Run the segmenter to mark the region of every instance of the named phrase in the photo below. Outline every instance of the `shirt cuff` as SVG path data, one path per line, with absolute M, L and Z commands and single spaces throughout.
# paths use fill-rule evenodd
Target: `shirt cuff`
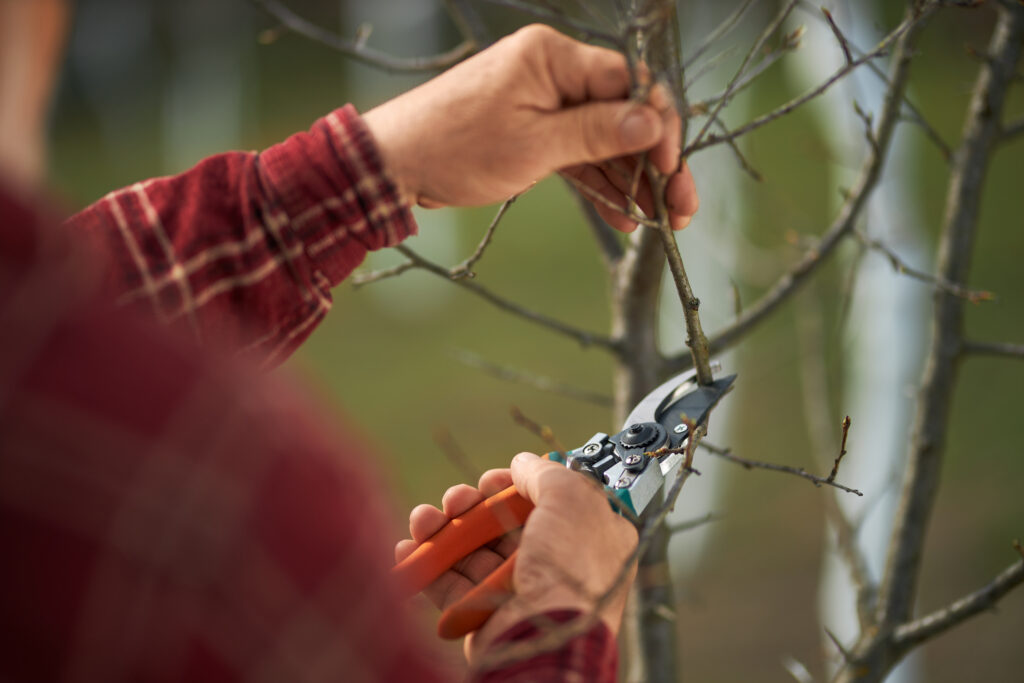
M 617 676 L 618 660 L 617 642 L 607 625 L 600 619 L 589 630 L 552 647 L 546 647 L 534 653 L 491 668 L 474 672 L 472 680 L 479 683 L 496 683 L 500 681 L 527 681 L 540 683 L 573 680 L 614 682 Z M 505 632 L 489 646 L 488 654 L 495 655 L 504 647 L 536 639 L 571 621 L 586 617 L 581 612 L 574 610 L 554 610 L 520 622 Z
M 317 121 L 308 133 L 300 133 L 262 153 L 260 161 L 264 176 L 273 187 L 295 236 L 302 242 L 314 268 L 325 276 L 330 286 L 335 286 L 362 262 L 366 251 L 396 245 L 418 231 L 408 203 L 402 199 L 395 184 L 385 170 L 372 135 L 352 105 L 346 105 Z

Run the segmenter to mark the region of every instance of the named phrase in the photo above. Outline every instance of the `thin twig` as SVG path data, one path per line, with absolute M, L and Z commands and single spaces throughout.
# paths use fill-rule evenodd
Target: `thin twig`
M 731 346 L 765 319 L 794 293 L 838 246 L 854 227 L 880 177 L 894 129 L 900 113 L 912 58 L 912 41 L 927 15 L 926 11 L 914 20 L 906 19 L 892 35 L 898 34 L 890 82 L 876 127 L 875 137 L 878 142 L 877 151 L 872 150 L 864 161 L 857 181 L 833 222 L 819 242 L 817 248 L 805 254 L 803 258 L 777 281 L 758 301 L 744 309 L 743 314 L 709 339 L 710 352 L 714 355 Z M 690 362 L 686 355 L 680 354 L 667 361 L 668 370 L 676 372 L 689 366 Z
M 840 642 L 838 638 L 829 628 L 825 627 L 824 631 L 835 646 L 842 656 L 845 662 L 849 662 L 852 661 L 852 655 L 848 649 Z
M 990 301 L 995 299 L 995 295 L 989 291 L 968 289 L 957 283 L 949 281 L 936 275 L 932 275 L 916 269 L 908 265 L 889 247 L 880 241 L 870 238 L 859 230 L 854 230 L 853 234 L 864 246 L 886 256 L 895 271 L 931 285 L 940 290 L 975 304 L 984 301 Z
M 464 277 L 476 277 L 471 269 L 480 259 L 489 245 L 493 237 L 495 230 L 509 208 L 515 201 L 519 195 L 514 195 L 503 202 L 473 254 L 461 263 L 453 267 L 449 271 L 453 279 Z
M 908 95 L 904 93 L 903 104 L 911 116 L 901 118 L 918 126 L 929 140 L 938 148 L 944 159 L 947 163 L 952 158 L 952 150 L 935 128 L 929 123 L 917 106 L 913 103 Z M 890 85 L 889 80 L 885 72 L 873 62 L 867 62 L 864 66 L 882 81 L 887 89 Z M 820 12 L 820 4 L 813 2 L 801 2 L 809 14 L 815 18 L 824 21 L 824 17 Z M 848 49 L 858 58 L 864 55 L 865 51 L 857 47 L 849 38 L 844 36 Z
M 851 422 L 850 416 L 846 416 L 842 422 L 842 433 L 840 451 L 834 462 L 832 469 L 826 481 L 829 483 L 833 483 L 838 473 L 841 461 L 846 454 L 846 443 Z
M 619 344 L 606 336 L 576 328 L 561 321 L 523 307 L 495 294 L 475 281 L 467 278 L 452 278 L 450 270 L 428 260 L 404 245 L 399 245 L 394 248 L 407 257 L 412 267 L 421 268 L 466 289 L 501 309 L 525 319 L 533 323 L 571 338 L 586 346 L 593 345 L 617 353 L 619 352 Z
M 432 434 L 434 442 L 446 457 L 463 475 L 467 481 L 478 481 L 482 472 L 472 462 L 447 428 L 437 427 Z
M 416 263 L 410 260 L 404 262 L 393 267 L 362 273 L 355 274 L 349 279 L 355 289 L 356 288 L 388 278 L 397 276 L 411 269 L 418 267 Z
M 648 218 L 615 203 L 581 181 L 571 176 L 565 175 L 566 180 L 572 184 L 575 188 L 592 200 L 612 210 L 622 214 L 631 220 L 648 227 L 657 227 L 657 221 Z
M 992 355 L 1013 358 L 1024 359 L 1024 344 L 1001 343 L 972 341 L 964 341 L 961 346 L 961 351 L 965 353 L 980 355 Z
M 362 40 L 347 40 L 303 18 L 277 0 L 251 0 L 280 22 L 284 28 L 343 53 L 358 61 L 392 72 L 409 72 L 440 71 L 457 63 L 476 51 L 477 45 L 474 40 L 467 38 L 449 51 L 428 57 L 400 58 L 364 45 Z
M 518 0 L 484 0 L 489 4 L 515 9 L 535 18 L 551 22 L 571 29 L 580 35 L 592 40 L 598 40 L 621 49 L 624 43 L 620 36 L 602 31 L 592 26 L 579 21 L 562 11 L 542 7 Z
M 510 415 L 517 425 L 523 427 L 540 438 L 546 444 L 555 451 L 565 454 L 567 451 L 564 446 L 555 435 L 550 427 L 536 422 L 524 415 L 520 409 L 515 406 L 510 406 Z
M 462 350 L 452 350 L 453 355 L 461 362 L 504 380 L 520 383 L 544 391 L 604 407 L 612 407 L 612 398 L 607 395 L 582 389 L 548 377 L 520 370 L 488 361 L 473 353 Z
M 862 492 L 811 473 L 802 468 L 751 460 L 734 455 L 730 449 L 716 446 L 704 442 L 700 445 L 708 452 L 721 458 L 739 465 L 747 469 L 762 469 L 790 474 L 809 480 L 817 487 L 827 485 L 859 496 L 863 496 Z
M 893 632 L 893 645 L 902 652 L 936 636 L 978 614 L 994 607 L 1001 598 L 1024 581 L 1024 555 L 1019 542 L 1014 542 L 1015 549 L 1021 553 L 1021 559 L 1005 569 L 992 581 L 980 589 L 959 599 L 952 603 L 923 617 L 900 626 Z
M 727 139 L 736 139 L 786 115 L 823 94 L 833 85 L 859 66 L 887 53 L 891 44 L 905 34 L 908 29 L 920 22 L 920 18 L 908 18 L 882 40 L 876 48 L 840 68 L 816 87 L 769 112 L 733 130 L 728 136 L 720 135 L 699 136 L 685 148 L 683 155 L 687 157 L 698 151 L 723 142 Z
M 821 6 L 821 11 L 843 52 L 847 65 L 852 64 L 854 60 L 850 50 L 850 46 L 848 41 L 837 26 L 831 13 L 827 8 Z
M 1000 142 L 1007 142 L 1019 135 L 1024 134 L 1024 118 L 1022 118 L 1003 126 L 1000 137 Z
M 710 33 L 706 37 L 702 42 L 683 62 L 683 68 L 688 71 L 699 58 L 713 45 L 717 44 L 737 26 L 745 14 L 757 0 L 745 0 L 741 5 Z
M 722 520 L 724 516 L 709 512 L 704 516 L 669 525 L 667 526 L 668 533 L 673 535 L 704 526 L 708 524 Z
M 799 0 L 790 0 L 755 41 L 747 53 L 733 77 L 726 86 L 724 93 L 711 112 L 710 118 L 705 124 L 694 139 L 683 152 L 682 157 L 687 158 L 704 140 L 705 136 L 708 132 L 712 122 L 718 115 L 723 106 L 727 103 L 745 72 L 748 65 L 755 55 L 759 53 L 762 47 L 769 37 L 775 33 L 789 15 Z
M 607 266 L 612 269 L 623 257 L 624 252 L 618 232 L 607 223 L 600 215 L 592 203 L 566 179 L 566 182 L 581 208 L 587 223 L 601 252 Z

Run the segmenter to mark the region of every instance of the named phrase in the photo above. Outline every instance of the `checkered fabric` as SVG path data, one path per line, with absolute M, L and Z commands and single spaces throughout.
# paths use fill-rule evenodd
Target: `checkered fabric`
M 353 109 L 345 107 L 317 122 L 313 128 L 263 152 L 216 155 L 180 176 L 148 181 L 114 192 L 57 228 L 51 217 L 0 188 L 0 629 L 0 681 L 436 681 L 460 675 L 439 668 L 438 660 L 388 584 L 389 551 L 386 495 L 364 464 L 370 451 L 347 431 L 340 433 L 286 379 L 253 371 L 282 362 L 331 307 L 329 291 L 359 264 L 368 250 L 395 244 L 416 230 L 411 215 L 382 170 L 373 141 Z M 550 652 L 472 676 L 481 680 L 551 681 L 615 679 L 616 649 L 611 633 L 602 625 Z M 534 637 L 537 628 L 525 622 L 505 634 L 503 641 Z

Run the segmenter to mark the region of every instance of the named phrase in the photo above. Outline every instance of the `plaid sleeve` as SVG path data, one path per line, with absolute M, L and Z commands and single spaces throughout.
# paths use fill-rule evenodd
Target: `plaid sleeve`
M 612 633 L 602 621 L 598 622 L 586 632 L 549 649 L 541 649 L 527 656 L 493 668 L 475 672 L 472 683 L 546 683 L 585 682 L 589 683 L 614 682 L 617 676 L 618 658 L 617 643 Z M 491 653 L 509 645 L 529 642 L 540 637 L 553 628 L 581 617 L 579 612 L 571 610 L 559 610 L 546 613 L 535 619 L 522 621 L 508 630 L 489 647 Z
M 308 335 L 331 307 L 330 290 L 360 264 L 367 251 L 395 245 L 417 231 L 411 213 L 384 169 L 370 133 L 350 104 L 317 121 L 312 128 L 260 153 L 228 153 L 210 157 L 181 175 L 150 180 L 113 192 L 68 220 L 67 227 L 93 244 L 106 262 L 104 288 L 119 303 L 154 316 L 162 323 L 181 328 L 202 344 L 214 341 L 269 368 L 282 362 Z

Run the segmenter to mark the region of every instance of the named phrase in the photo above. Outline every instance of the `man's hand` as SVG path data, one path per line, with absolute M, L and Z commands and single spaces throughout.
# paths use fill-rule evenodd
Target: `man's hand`
M 656 86 L 646 104 L 629 101 L 630 79 L 625 57 L 615 51 L 579 43 L 546 26 L 534 25 L 520 30 L 432 80 L 368 112 L 364 118 L 380 148 L 384 163 L 405 196 L 426 207 L 488 204 L 508 198 L 558 170 L 591 188 L 617 207 L 627 207 L 639 153 L 649 151 L 652 163 L 663 173 L 671 176 L 664 194 L 674 230 L 686 227 L 699 202 L 687 165 L 679 166 L 680 120 L 664 91 Z M 636 228 L 636 222 L 601 202 L 594 202 L 599 214 L 615 228 L 628 232 Z M 644 178 L 635 197 L 647 216 L 653 215 L 653 196 Z
M 426 504 L 415 507 L 410 515 L 411 540 L 402 540 L 395 548 L 396 561 L 401 561 L 445 524 L 489 496 L 515 483 L 517 490 L 536 505 L 521 533 L 513 532 L 464 558 L 423 592 L 441 610 L 454 603 L 498 567 L 513 550 L 519 548 L 513 579 L 515 597 L 498 610 L 480 631 L 467 638 L 465 651 L 470 659 L 483 650 L 489 642 L 523 618 L 560 608 L 576 609 L 585 613 L 593 611 L 598 598 L 614 587 L 615 592 L 600 614 L 614 633 L 618 629 L 635 566 L 618 585 L 616 580 L 638 540 L 634 526 L 613 512 L 602 490 L 588 478 L 530 453 L 519 453 L 512 462 L 511 469 L 490 470 L 481 477 L 478 490 L 466 485 L 453 486 L 442 497 L 442 510 Z

